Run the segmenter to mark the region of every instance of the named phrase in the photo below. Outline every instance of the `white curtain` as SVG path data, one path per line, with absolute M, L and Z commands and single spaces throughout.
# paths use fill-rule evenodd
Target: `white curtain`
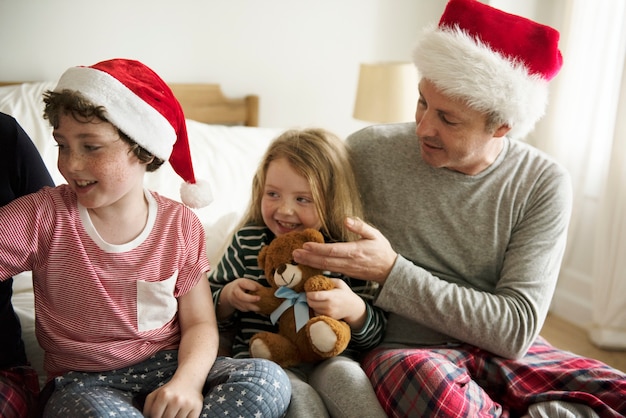
M 587 268 L 591 278 L 591 312 L 590 337 L 595 344 L 603 348 L 626 349 L 626 75 L 625 71 L 626 49 L 626 2 L 622 0 L 605 0 L 597 2 L 586 0 L 569 0 L 559 5 L 560 15 L 563 19 L 560 44 L 564 57 L 564 67 L 551 86 L 551 96 L 548 112 L 528 141 L 554 156 L 566 166 L 572 175 L 574 191 L 574 209 L 570 226 L 568 247 L 564 263 L 576 264 L 575 258 L 588 258 Z
M 608 173 L 602 198 L 600 202 L 599 219 L 597 234 L 597 245 L 594 260 L 594 277 L 598 278 L 598 287 L 593 290 L 593 327 L 590 333 L 591 340 L 601 347 L 626 349 L 626 71 L 622 71 L 620 97 L 617 112 L 618 116 L 616 121 Z

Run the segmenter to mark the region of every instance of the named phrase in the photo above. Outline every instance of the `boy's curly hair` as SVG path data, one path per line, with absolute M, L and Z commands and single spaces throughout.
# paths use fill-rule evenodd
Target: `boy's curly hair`
M 71 115 L 77 122 L 86 123 L 96 119 L 111 123 L 107 118 L 107 112 L 106 107 L 94 104 L 77 91 L 65 89 L 59 92 L 47 90 L 44 94 L 44 118 L 48 120 L 53 128 L 58 128 L 61 115 Z M 159 168 L 165 161 L 160 159 L 138 144 L 131 138 L 114 125 L 121 139 L 129 145 L 129 151 L 133 153 L 142 163 L 146 164 L 146 171 L 151 172 Z

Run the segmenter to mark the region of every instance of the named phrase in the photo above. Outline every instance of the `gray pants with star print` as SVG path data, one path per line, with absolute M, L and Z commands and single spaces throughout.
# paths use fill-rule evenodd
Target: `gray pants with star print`
M 143 417 L 141 410 L 146 396 L 171 378 L 177 368 L 177 351 L 163 351 L 145 361 L 124 369 L 97 373 L 70 372 L 55 379 L 53 391 L 44 407 L 43 417 Z M 200 416 L 263 417 L 282 417 L 290 404 L 291 386 L 286 373 L 275 363 L 260 359 L 235 359 L 228 357 L 218 357 L 208 375 L 204 389 L 204 407 Z

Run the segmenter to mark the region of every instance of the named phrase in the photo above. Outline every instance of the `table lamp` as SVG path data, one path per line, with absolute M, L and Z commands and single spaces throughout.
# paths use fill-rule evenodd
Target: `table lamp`
M 361 63 L 353 117 L 360 120 L 378 123 L 407 122 L 414 120 L 415 111 L 418 97 L 418 85 L 417 70 L 412 62 L 381 62 L 377 63 Z

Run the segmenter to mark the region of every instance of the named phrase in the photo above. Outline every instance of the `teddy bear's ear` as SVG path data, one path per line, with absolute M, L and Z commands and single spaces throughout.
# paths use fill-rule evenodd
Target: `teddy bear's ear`
M 317 230 L 312 228 L 308 228 L 303 231 L 304 236 L 305 235 L 307 243 L 308 242 L 313 242 L 324 243 L 324 239 L 322 234 L 321 232 Z

